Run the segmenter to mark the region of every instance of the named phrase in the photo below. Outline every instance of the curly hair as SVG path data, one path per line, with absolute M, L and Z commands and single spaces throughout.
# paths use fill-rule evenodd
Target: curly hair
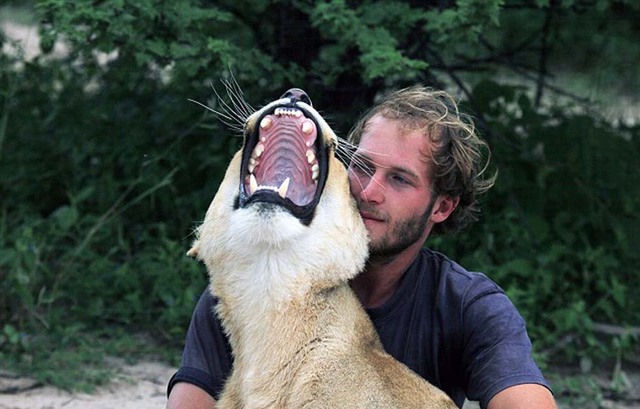
M 431 161 L 433 168 L 433 178 L 432 195 L 442 194 L 459 198 L 459 204 L 452 214 L 444 222 L 434 225 L 433 234 L 457 232 L 478 219 L 479 211 L 478 196 L 490 189 L 495 182 L 496 174 L 486 175 L 490 157 L 488 144 L 477 135 L 472 118 L 460 112 L 454 99 L 447 92 L 416 86 L 393 92 L 385 96 L 367 112 L 363 115 L 349 133 L 349 142 L 357 145 L 370 119 L 377 115 L 400 122 L 402 129 L 407 132 L 419 131 L 431 141 Z

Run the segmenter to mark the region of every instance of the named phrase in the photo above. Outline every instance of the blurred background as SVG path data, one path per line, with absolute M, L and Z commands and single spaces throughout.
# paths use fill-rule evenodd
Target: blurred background
M 628 375 L 640 367 L 640 270 L 640 3 L 632 0 L 453 0 L 410 1 L 286 0 L 276 1 L 200 0 L 1 1 L 0 7 L 0 367 L 66 388 L 88 388 L 110 379 L 103 366 L 105 357 L 116 355 L 134 360 L 146 355 L 177 365 L 191 312 L 207 281 L 204 267 L 185 255 L 230 158 L 241 143 L 238 133 L 189 98 L 218 110 L 225 95 L 223 81 L 236 81 L 248 104 L 258 107 L 293 87 L 303 88 L 339 135 L 345 137 L 358 116 L 384 92 L 418 83 L 454 93 L 492 148 L 492 169 L 500 172 L 496 185 L 483 200 L 482 220 L 456 236 L 430 238 L 427 245 L 448 254 L 470 270 L 483 271 L 505 289 L 525 318 L 539 363 L 549 373 L 559 398 L 590 403 L 636 388 Z M 607 382 L 587 381 L 597 371 Z

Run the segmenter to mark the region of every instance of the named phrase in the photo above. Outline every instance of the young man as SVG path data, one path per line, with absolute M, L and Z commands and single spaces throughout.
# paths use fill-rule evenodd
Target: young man
M 443 255 L 422 247 L 429 234 L 459 230 L 477 218 L 477 195 L 492 187 L 493 179 L 484 177 L 481 151 L 486 145 L 475 133 L 472 122 L 458 112 L 455 102 L 446 93 L 415 87 L 392 93 L 371 109 L 352 130 L 350 138 L 357 148 L 350 167 L 350 186 L 370 237 L 370 254 L 365 270 L 352 281 L 351 286 L 370 316 L 388 352 L 423 377 L 446 392 L 461 407 L 465 398 L 480 401 L 481 407 L 490 409 L 515 408 L 556 408 L 547 383 L 532 358 L 530 343 L 523 320 L 501 289 L 484 275 L 467 271 Z M 206 290 L 196 308 L 188 333 L 181 367 L 168 384 L 169 399 L 167 408 L 212 408 L 231 367 L 231 352 L 220 325 L 211 312 L 215 302 Z

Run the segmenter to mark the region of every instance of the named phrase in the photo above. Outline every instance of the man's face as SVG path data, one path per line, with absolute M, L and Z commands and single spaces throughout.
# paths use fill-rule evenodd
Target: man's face
M 395 256 L 407 248 L 422 245 L 433 225 L 432 214 L 437 198 L 431 193 L 431 177 L 429 140 L 417 131 L 402 131 L 397 121 L 376 114 L 367 124 L 349 170 L 351 192 L 355 199 L 369 234 L 371 256 L 386 257 Z

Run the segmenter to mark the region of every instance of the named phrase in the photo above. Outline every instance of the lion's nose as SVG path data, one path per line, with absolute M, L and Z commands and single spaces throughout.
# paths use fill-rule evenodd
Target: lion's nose
M 290 98 L 292 103 L 294 103 L 298 101 L 300 101 L 312 106 L 312 103 L 309 97 L 306 92 L 301 89 L 297 88 L 292 88 L 285 92 L 281 97 L 282 98 Z

